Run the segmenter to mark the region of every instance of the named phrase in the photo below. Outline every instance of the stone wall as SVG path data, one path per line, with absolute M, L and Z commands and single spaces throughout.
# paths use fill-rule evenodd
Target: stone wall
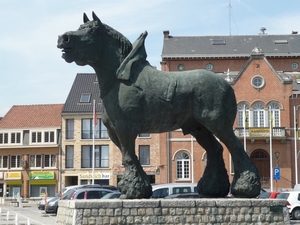
M 233 199 L 176 199 L 122 200 L 117 199 L 109 200 L 74 200 L 69 201 L 63 200 L 59 202 L 59 207 L 57 216 L 56 225 L 116 225 L 143 224 L 147 225 L 154 224 L 175 224 L 194 225 L 198 224 L 202 225 L 207 224 L 214 225 L 212 224 L 225 225 L 231 224 L 234 225 L 250 225 L 258 224 L 279 225 L 290 224 L 290 222 L 287 208 L 285 206 L 287 200 L 267 199 Z

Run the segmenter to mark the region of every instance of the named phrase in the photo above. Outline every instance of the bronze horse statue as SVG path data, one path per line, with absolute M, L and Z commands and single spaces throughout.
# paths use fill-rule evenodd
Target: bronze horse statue
M 79 65 L 90 65 L 96 72 L 100 88 L 100 95 L 104 108 L 102 119 L 108 130 L 109 136 L 115 145 L 122 151 L 122 163 L 126 169 L 118 187 L 122 193 L 121 198 L 133 199 L 138 198 L 150 198 L 152 194 L 152 187 L 135 153 L 135 140 L 138 134 L 145 133 L 156 133 L 172 131 L 181 128 L 183 133 L 193 135 L 197 141 L 207 151 L 207 165 L 202 178 L 198 182 L 197 188 L 200 195 L 206 197 L 225 197 L 230 191 L 235 197 L 256 197 L 260 192 L 261 185 L 258 171 L 247 155 L 242 144 L 233 132 L 233 125 L 237 111 L 235 94 L 230 85 L 221 77 L 211 72 L 204 70 L 197 70 L 181 72 L 169 72 L 159 71 L 151 66 L 147 60 L 147 56 L 144 44 L 147 32 L 142 33 L 133 44 L 123 35 L 109 26 L 101 22 L 93 11 L 93 20 L 89 20 L 85 13 L 83 17 L 84 22 L 77 31 L 71 31 L 59 36 L 57 47 L 63 50 L 62 58 L 69 63 L 74 62 Z M 222 156 L 223 150 L 219 140 L 223 142 L 230 151 L 234 165 L 234 177 L 231 186 Z

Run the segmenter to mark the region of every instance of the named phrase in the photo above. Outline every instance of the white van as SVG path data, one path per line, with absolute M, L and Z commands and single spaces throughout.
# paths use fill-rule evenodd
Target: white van
M 153 184 L 152 187 L 152 198 L 163 198 L 169 195 L 174 194 L 182 193 L 197 192 L 197 183 L 169 183 L 165 184 Z

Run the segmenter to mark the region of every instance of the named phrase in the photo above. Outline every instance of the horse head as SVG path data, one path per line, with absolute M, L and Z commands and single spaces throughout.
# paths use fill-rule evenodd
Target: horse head
M 80 25 L 79 29 L 76 31 L 70 31 L 63 34 L 58 37 L 58 42 L 57 47 L 61 49 L 63 53 L 62 57 L 65 61 L 69 63 L 74 62 L 79 65 L 90 65 L 93 67 L 101 61 L 103 53 L 109 54 L 108 50 L 108 46 L 115 46 L 114 53 L 119 53 L 115 58 L 120 60 L 121 62 L 131 50 L 132 46 L 129 40 L 121 34 L 112 28 L 107 25 L 102 23 L 94 12 L 92 14 L 93 20 L 89 20 L 85 12 L 83 15 L 83 20 L 84 24 Z M 111 56 L 112 60 L 114 57 Z

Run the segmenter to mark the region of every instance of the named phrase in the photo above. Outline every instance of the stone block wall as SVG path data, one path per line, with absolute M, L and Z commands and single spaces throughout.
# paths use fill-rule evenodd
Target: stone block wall
M 111 200 L 74 200 L 69 201 L 63 200 L 59 202 L 59 207 L 57 216 L 56 225 L 129 225 L 136 224 L 140 225 L 163 224 L 205 225 L 203 224 L 218 225 L 252 225 L 256 224 L 267 225 L 281 225 L 290 224 L 288 211 L 285 205 L 287 200 L 269 199 L 233 199 L 163 199 L 121 200 L 117 199 Z

